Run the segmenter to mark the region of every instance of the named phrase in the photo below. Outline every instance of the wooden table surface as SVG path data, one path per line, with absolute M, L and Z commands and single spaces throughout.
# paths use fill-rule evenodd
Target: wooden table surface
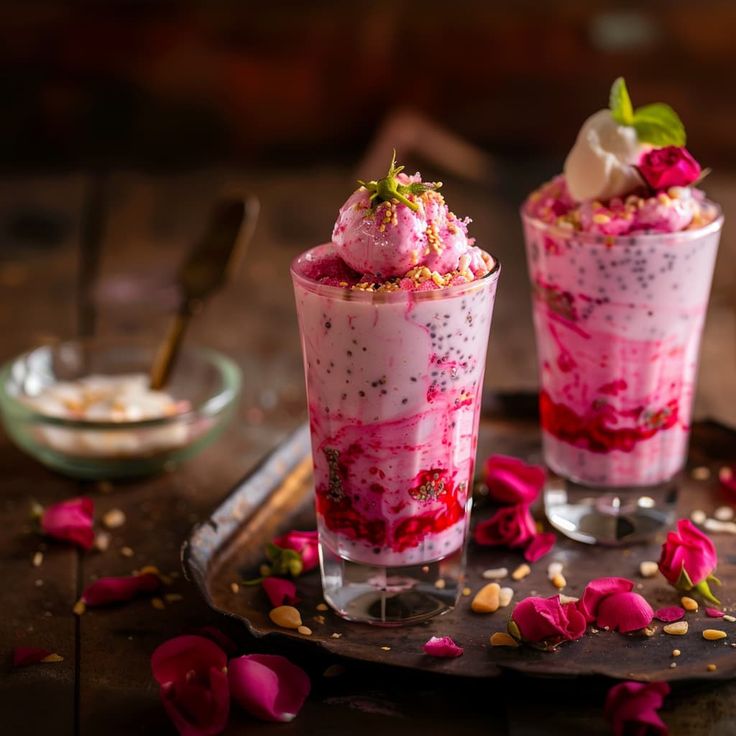
M 166 176 L 134 173 L 77 174 L 0 179 L 0 359 L 5 360 L 35 344 L 92 330 L 95 334 L 160 335 L 173 304 L 172 275 L 185 248 L 198 234 L 217 191 L 236 188 L 255 190 L 263 201 L 262 217 L 245 266 L 227 291 L 217 297 L 194 325 L 190 339 L 228 352 L 243 369 L 243 394 L 236 419 L 217 443 L 173 472 L 138 482 L 109 484 L 72 481 L 44 469 L 0 436 L 0 577 L 4 604 L 0 625 L 0 710 L 2 735 L 67 734 L 174 734 L 160 705 L 149 667 L 150 652 L 165 639 L 210 623 L 243 638 L 233 625 L 210 611 L 180 576 L 172 589 L 184 598 L 157 611 L 144 599 L 116 609 L 98 609 L 76 618 L 71 611 L 83 588 L 97 576 L 125 574 L 148 563 L 179 575 L 179 547 L 189 530 L 265 452 L 305 418 L 301 362 L 287 264 L 299 250 L 327 239 L 337 207 L 352 186 L 348 167 L 311 170 L 250 173 L 216 170 Z M 327 663 L 296 651 L 289 653 L 312 674 L 313 693 L 300 716 L 289 725 L 261 724 L 235 711 L 226 733 L 341 734 L 422 734 L 439 732 L 529 735 L 571 732 L 590 735 L 609 733 L 601 714 L 607 682 L 506 679 L 482 682 L 392 672 L 389 668 L 347 663 L 344 675 L 327 679 L 321 675 Z M 504 389 L 526 389 L 535 387 L 531 318 L 516 204 L 527 182 L 516 193 L 447 181 L 454 211 L 473 215 L 475 235 L 502 259 L 503 269 L 489 353 L 487 386 Z M 81 493 L 94 498 L 97 520 L 109 509 L 122 509 L 128 518 L 107 551 L 81 554 L 71 547 L 43 540 L 34 531 L 30 513 L 32 501 L 45 505 Z M 734 359 L 733 270 L 720 267 L 705 343 L 699 407 L 709 414 L 734 411 L 732 376 L 723 366 Z M 736 685 L 679 687 L 663 711 L 673 734 L 734 734 Z M 63 662 L 10 670 L 9 653 L 13 646 L 40 646 L 63 655 Z M 721 201 L 736 200 L 736 185 L 717 179 Z M 732 263 L 736 248 L 727 238 L 721 256 L 720 264 Z M 95 261 L 100 271 L 87 293 L 80 294 Z M 41 549 L 43 565 L 33 568 L 31 558 Z M 124 545 L 134 550 L 132 559 L 120 554 Z

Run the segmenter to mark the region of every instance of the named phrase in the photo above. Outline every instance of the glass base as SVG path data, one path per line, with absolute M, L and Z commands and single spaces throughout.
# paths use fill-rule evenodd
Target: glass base
M 546 516 L 553 527 L 567 536 L 583 543 L 616 546 L 649 539 L 660 529 L 670 525 L 674 520 L 677 495 L 677 485 L 675 479 L 655 486 L 635 487 L 596 487 L 579 484 L 560 478 L 550 478 L 543 492 Z
M 463 548 L 439 560 L 422 564 L 403 566 L 391 566 L 371 565 L 351 561 L 338 556 L 325 545 L 320 542 L 320 553 L 323 589 L 325 601 L 343 618 L 353 621 L 389 627 L 417 623 L 452 610 L 464 585 L 465 553 Z

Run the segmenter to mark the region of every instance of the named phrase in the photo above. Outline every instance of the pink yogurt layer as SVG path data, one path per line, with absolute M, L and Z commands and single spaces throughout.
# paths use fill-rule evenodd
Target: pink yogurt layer
M 638 233 L 669 233 L 700 227 L 715 219 L 715 210 L 705 202 L 703 191 L 690 187 L 671 187 L 668 191 L 653 195 L 643 189 L 622 198 L 616 197 L 607 202 L 590 201 L 576 202 L 568 191 L 564 176 L 560 174 L 531 194 L 524 206 L 525 214 L 544 223 L 587 233 L 616 236 Z

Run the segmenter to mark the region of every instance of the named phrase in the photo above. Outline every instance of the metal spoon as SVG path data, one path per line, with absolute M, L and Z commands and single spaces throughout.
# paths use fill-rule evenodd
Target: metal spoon
M 194 246 L 188 257 L 178 271 L 177 281 L 181 296 L 179 307 L 165 338 L 159 347 L 150 372 L 150 388 L 161 389 L 168 380 L 183 338 L 191 318 L 202 309 L 205 299 L 224 285 L 236 272 L 254 232 L 260 208 L 259 200 L 254 195 L 241 198 L 228 198 L 220 200 L 215 207 L 204 235 Z

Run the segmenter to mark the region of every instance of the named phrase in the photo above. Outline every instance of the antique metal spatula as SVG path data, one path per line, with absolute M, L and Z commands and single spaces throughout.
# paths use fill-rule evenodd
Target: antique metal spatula
M 181 299 L 177 312 L 157 353 L 150 374 L 150 385 L 152 389 L 160 389 L 166 384 L 190 319 L 200 311 L 206 299 L 225 284 L 238 268 L 254 231 L 260 207 L 258 199 L 253 195 L 242 198 L 226 198 L 217 202 L 204 235 L 195 245 L 178 272 L 177 279 Z

